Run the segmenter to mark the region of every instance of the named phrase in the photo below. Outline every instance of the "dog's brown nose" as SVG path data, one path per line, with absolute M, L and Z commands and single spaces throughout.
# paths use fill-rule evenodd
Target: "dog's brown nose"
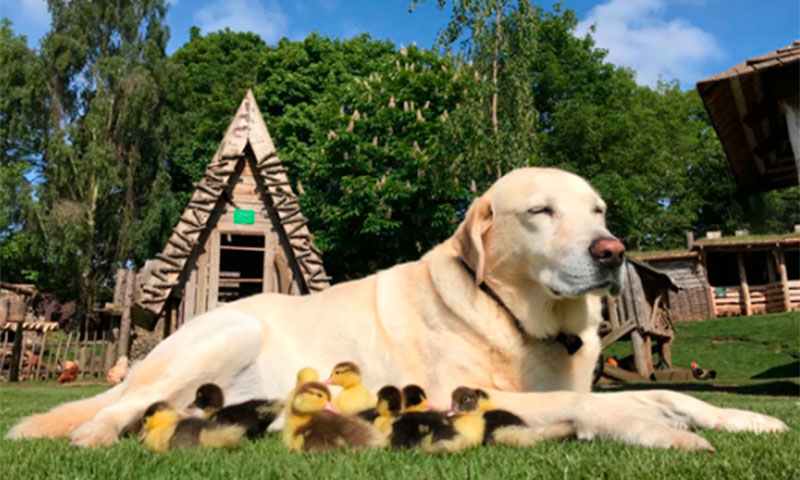
M 589 247 L 589 251 L 593 259 L 601 265 L 609 267 L 618 267 L 622 264 L 624 257 L 625 247 L 619 239 L 612 237 L 602 237 L 594 240 Z

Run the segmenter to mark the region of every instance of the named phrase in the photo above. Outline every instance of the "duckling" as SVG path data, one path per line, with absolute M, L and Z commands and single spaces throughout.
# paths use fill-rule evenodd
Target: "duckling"
M 403 413 L 416 412 L 424 412 L 430 410 L 427 399 L 426 393 L 422 387 L 414 384 L 409 384 L 404 387 L 402 391 L 403 397 Z
M 379 447 L 385 445 L 385 439 L 376 429 L 366 422 L 356 417 L 349 417 L 326 410 L 331 400 L 331 393 L 323 383 L 309 382 L 301 386 L 294 396 L 284 430 L 283 442 L 290 451 L 323 451 L 346 447 L 354 448 Z
M 388 385 L 381 388 L 378 392 L 377 396 L 378 398 L 376 407 L 358 413 L 359 417 L 371 423 L 383 434 L 387 436 L 391 434 L 393 421 L 400 415 L 402 407 L 402 394 L 399 389 L 391 385 Z
M 394 420 L 391 425 L 391 431 L 389 437 L 392 448 L 409 448 L 420 446 L 426 439 L 439 441 L 454 438 L 456 434 L 451 420 L 445 413 L 428 409 L 425 390 L 416 385 L 409 385 L 403 388 L 403 396 L 401 415 Z
M 197 408 L 203 411 L 203 417 L 221 425 L 239 425 L 246 429 L 246 434 L 249 439 L 255 439 L 263 436 L 269 426 L 280 413 L 283 408 L 283 402 L 275 400 L 256 399 L 233 405 L 224 406 L 224 395 L 222 389 L 217 384 L 209 383 L 201 386 L 197 389 L 195 399 L 189 408 Z
M 468 411 L 460 411 L 447 417 L 450 422 L 450 428 L 437 432 L 424 438 L 421 444 L 423 450 L 429 453 L 434 453 L 455 452 L 474 447 L 483 443 L 486 431 L 486 421 L 483 417 L 483 413 L 476 408 Z
M 376 398 L 361 382 L 361 373 L 359 367 L 352 362 L 341 362 L 334 367 L 327 382 L 329 384 L 336 385 L 342 387 L 342 391 L 337 395 L 333 402 L 338 412 L 344 415 L 355 415 L 362 411 L 375 407 L 376 403 Z
M 182 418 L 176 410 L 164 401 L 154 403 L 145 411 L 141 436 L 142 442 L 147 449 L 157 453 L 162 453 L 175 448 L 179 448 L 199 446 L 211 448 L 231 448 L 239 445 L 245 432 L 244 428 L 238 425 L 218 425 L 207 420 L 196 418 Z
M 298 387 L 305 383 L 312 382 L 316 382 L 320 379 L 318 371 L 316 369 L 309 367 L 304 367 L 297 372 L 296 379 L 296 387 Z
M 525 421 L 510 411 L 494 408 L 488 393 L 481 389 L 472 389 L 462 386 L 452 391 L 452 410 L 460 415 L 467 414 L 477 414 L 481 416 L 484 424 L 482 444 L 486 445 L 495 444 L 501 444 L 513 446 L 530 446 L 541 440 L 552 439 L 561 439 L 573 436 L 577 433 L 574 426 L 571 422 L 558 422 L 538 428 L 530 428 Z

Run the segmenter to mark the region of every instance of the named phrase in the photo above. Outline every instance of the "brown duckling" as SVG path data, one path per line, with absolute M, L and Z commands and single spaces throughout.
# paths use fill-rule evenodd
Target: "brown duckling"
M 323 451 L 341 448 L 356 448 L 379 447 L 385 445 L 385 438 L 370 424 L 356 417 L 349 417 L 327 410 L 331 399 L 331 393 L 325 385 L 317 382 L 310 382 L 301 386 L 294 395 L 284 430 L 283 440 L 288 449 L 295 451 Z
M 141 436 L 142 442 L 147 449 L 157 453 L 162 453 L 172 449 L 190 447 L 225 448 L 231 448 L 239 445 L 245 432 L 244 428 L 238 425 L 219 425 L 204 419 L 194 418 L 182 418 L 178 412 L 166 402 L 155 402 L 144 412 Z
M 337 395 L 333 402 L 338 412 L 344 415 L 356 415 L 360 412 L 376 407 L 376 398 L 374 394 L 361 383 L 361 372 L 358 366 L 352 362 L 341 362 L 334 367 L 329 378 L 326 383 L 342 387 L 342 391 Z
M 245 428 L 247 437 L 253 439 L 263 436 L 269 426 L 280 413 L 283 408 L 283 402 L 276 400 L 256 399 L 233 405 L 224 406 L 224 395 L 222 389 L 217 384 L 209 383 L 201 386 L 197 389 L 195 399 L 190 408 L 197 408 L 203 411 L 203 416 L 213 422 L 224 425 L 238 425 Z

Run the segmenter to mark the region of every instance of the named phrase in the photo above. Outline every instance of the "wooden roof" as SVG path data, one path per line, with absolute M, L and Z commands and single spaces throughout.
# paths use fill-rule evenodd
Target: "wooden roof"
M 668 273 L 641 261 L 629 258 L 626 260 L 631 266 L 632 264 L 639 275 L 646 275 L 658 281 L 660 286 L 663 288 L 668 288 L 676 291 L 681 289 L 681 288 Z
M 705 249 L 724 248 L 730 249 L 743 248 L 800 245 L 800 233 L 796 232 L 795 233 L 779 234 L 757 235 L 730 236 L 711 239 L 705 238 L 699 239 L 694 242 L 695 246 Z
M 786 120 L 781 104 L 797 105 L 800 99 L 800 41 L 795 41 L 791 45 L 758 57 L 751 58 L 723 72 L 698 82 L 697 89 L 706 107 L 740 189 L 744 191 L 764 191 L 798 185 L 798 168 L 791 148 Z
M 246 162 L 250 160 L 257 182 L 261 183 L 262 197 L 291 264 L 294 278 L 303 294 L 321 290 L 330 285 L 330 279 L 325 273 L 320 251 L 314 246 L 306 219 L 301 212 L 298 200 L 290 184 L 286 169 L 282 164 L 252 92 L 248 90 L 202 178 L 196 185 L 195 191 L 162 252 L 146 265 L 136 304 L 151 314 L 159 315 L 176 287 L 182 288 L 191 269 L 190 265 L 218 219 L 218 213 L 232 190 Z
M 698 257 L 698 253 L 695 251 L 683 249 L 677 249 L 673 250 L 661 250 L 639 251 L 626 252 L 626 257 L 640 261 L 652 261 L 690 259 L 694 259 Z

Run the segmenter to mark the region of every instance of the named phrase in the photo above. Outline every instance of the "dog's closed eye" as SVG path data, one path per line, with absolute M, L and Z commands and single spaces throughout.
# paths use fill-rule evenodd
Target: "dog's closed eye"
M 549 206 L 536 206 L 538 207 L 533 207 L 529 209 L 528 208 L 528 213 L 532 214 L 533 215 L 544 214 L 549 216 L 553 216 L 554 212 L 553 208 Z

